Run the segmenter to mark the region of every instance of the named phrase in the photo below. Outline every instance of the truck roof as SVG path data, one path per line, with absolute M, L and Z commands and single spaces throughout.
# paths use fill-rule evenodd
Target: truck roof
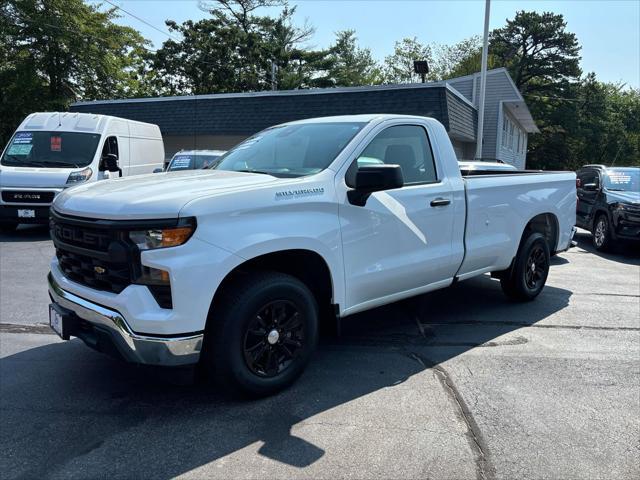
M 430 117 L 396 114 L 360 114 L 358 115 L 350 115 L 332 116 L 311 118 L 282 123 L 282 125 L 313 123 L 361 122 L 368 123 L 374 121 L 381 121 L 393 119 L 418 119 L 423 120 L 426 118 L 433 121 L 437 121 Z

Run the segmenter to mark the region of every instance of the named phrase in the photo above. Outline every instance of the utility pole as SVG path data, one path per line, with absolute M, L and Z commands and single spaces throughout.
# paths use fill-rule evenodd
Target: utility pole
M 477 142 L 475 159 L 479 161 L 482 157 L 484 117 L 486 82 L 488 55 L 488 37 L 489 29 L 490 7 L 490 0 L 486 0 L 485 9 L 483 45 L 480 78 L 480 90 L 478 110 L 478 123 Z
M 277 66 L 274 60 L 271 60 L 271 86 L 273 91 L 277 91 L 277 80 L 276 76 L 277 72 Z

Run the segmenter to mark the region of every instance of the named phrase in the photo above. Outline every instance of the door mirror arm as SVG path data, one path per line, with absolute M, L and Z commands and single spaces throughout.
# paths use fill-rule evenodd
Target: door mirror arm
M 119 177 L 122 177 L 122 170 L 118 164 L 118 156 L 112 153 L 110 153 L 102 157 L 100 164 L 99 171 L 119 172 Z
M 347 196 L 350 203 L 357 206 L 365 206 L 368 199 L 372 192 L 401 188 L 404 184 L 402 170 L 399 165 L 388 165 L 384 165 L 366 166 L 360 167 L 357 171 L 355 178 L 355 184 L 353 189 L 347 192 Z

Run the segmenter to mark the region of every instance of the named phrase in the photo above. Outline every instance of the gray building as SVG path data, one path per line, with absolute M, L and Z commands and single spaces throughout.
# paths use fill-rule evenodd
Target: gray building
M 250 135 L 272 125 L 299 119 L 324 116 L 371 113 L 392 113 L 428 116 L 438 119 L 447 129 L 459 159 L 474 159 L 477 123 L 477 101 L 480 81 L 477 74 L 441 82 L 396 85 L 222 94 L 80 102 L 71 105 L 71 111 L 112 115 L 159 125 L 164 139 L 167 158 L 182 149 L 228 149 Z M 484 160 L 500 160 L 524 168 L 526 155 L 527 135 L 538 131 L 523 99 L 504 68 L 488 71 L 487 80 L 483 155 Z

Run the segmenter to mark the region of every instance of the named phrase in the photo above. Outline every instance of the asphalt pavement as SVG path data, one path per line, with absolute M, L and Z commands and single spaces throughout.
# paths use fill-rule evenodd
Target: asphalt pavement
M 129 366 L 90 350 L 80 340 L 62 341 L 48 331 L 46 277 L 53 249 L 45 228 L 22 227 L 15 233 L 0 236 L 0 470 L 2 478 L 281 478 L 578 479 L 635 479 L 640 477 L 640 254 L 631 247 L 613 255 L 594 252 L 588 233 L 578 233 L 578 247 L 554 257 L 547 287 L 535 302 L 522 304 L 506 301 L 497 282 L 486 276 L 460 283 L 456 286 L 345 319 L 341 337 L 324 337 L 311 366 L 293 387 L 271 398 L 251 401 L 234 398 L 208 385 L 177 385 L 160 371 Z

